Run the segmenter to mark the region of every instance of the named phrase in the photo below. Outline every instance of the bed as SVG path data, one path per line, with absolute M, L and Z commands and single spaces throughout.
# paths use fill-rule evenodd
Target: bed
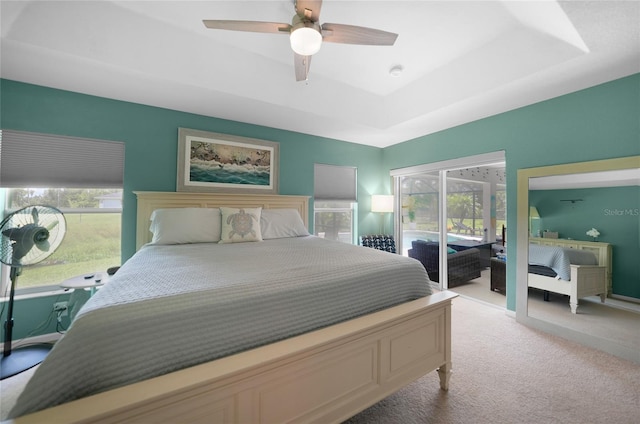
M 598 295 L 604 304 L 607 293 L 607 267 L 599 264 L 598 257 L 589 251 L 553 246 L 542 245 L 531 243 L 529 247 L 529 264 L 528 283 L 529 287 L 569 296 L 570 313 L 577 314 L 578 300 L 584 297 Z
M 306 234 L 307 197 L 297 196 L 138 192 L 137 252 L 96 295 L 87 302 L 68 331 L 33 376 L 12 413 L 17 423 L 44 422 L 341 422 L 430 371 L 438 370 L 441 389 L 447 390 L 451 371 L 451 301 L 455 294 L 448 292 L 430 293 L 428 278 L 420 262 L 377 250 L 330 242 Z M 189 209 L 195 218 L 220 207 L 223 234 L 252 238 L 270 234 L 258 243 L 211 243 L 209 230 L 192 234 L 201 241 L 177 245 L 147 244 L 161 232 L 149 232 L 150 217 L 176 212 Z M 275 222 L 294 210 L 301 221 L 292 229 L 266 223 L 260 232 L 247 230 L 242 224 L 259 208 Z M 286 257 L 285 265 L 265 268 L 279 257 Z M 211 291 L 206 277 L 215 274 L 216 291 Z M 401 281 L 401 287 L 389 288 L 391 280 Z M 328 294 L 328 300 L 323 307 L 319 299 Z M 169 239 L 185 235 L 164 233 Z M 303 292 L 295 281 L 312 290 Z M 263 274 L 269 278 L 252 285 Z M 181 251 L 188 252 L 180 264 Z M 384 277 L 375 282 L 374 274 Z M 232 223 L 232 232 L 224 224 Z

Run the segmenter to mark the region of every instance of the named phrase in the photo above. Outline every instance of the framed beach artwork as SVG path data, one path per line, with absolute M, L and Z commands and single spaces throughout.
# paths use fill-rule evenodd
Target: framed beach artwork
M 178 145 L 177 191 L 204 192 L 235 192 L 269 194 L 278 194 L 278 167 L 279 143 L 275 142 L 183 128 L 179 128 Z

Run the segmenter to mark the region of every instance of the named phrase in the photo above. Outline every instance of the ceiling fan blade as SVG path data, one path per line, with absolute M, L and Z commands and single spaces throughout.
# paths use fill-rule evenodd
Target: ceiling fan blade
M 398 34 L 370 28 L 349 25 L 326 23 L 321 26 L 324 42 L 329 42 L 349 44 L 372 45 L 394 45 Z
M 314 22 L 318 22 L 322 4 L 322 0 L 296 0 L 295 3 L 296 12 L 299 16 L 303 16 L 310 20 Z
M 284 23 L 265 22 L 255 21 L 218 20 L 202 20 L 205 26 L 210 29 L 218 29 L 240 31 L 266 33 L 276 33 L 289 34 L 291 25 Z
M 295 69 L 296 81 L 305 81 L 307 80 L 310 67 L 311 57 L 313 56 L 305 56 L 294 53 L 294 65 Z

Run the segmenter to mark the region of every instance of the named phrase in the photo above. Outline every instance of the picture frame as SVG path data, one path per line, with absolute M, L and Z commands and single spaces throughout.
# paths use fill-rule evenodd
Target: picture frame
M 256 194 L 278 194 L 279 160 L 279 143 L 275 142 L 226 134 L 203 131 L 179 127 L 178 136 L 177 175 L 176 191 L 201 192 L 236 192 Z

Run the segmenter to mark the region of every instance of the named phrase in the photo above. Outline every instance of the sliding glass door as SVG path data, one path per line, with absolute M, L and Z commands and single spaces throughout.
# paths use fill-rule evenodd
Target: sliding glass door
M 422 261 L 429 273 L 431 280 L 438 283 L 441 290 L 448 287 L 448 270 L 447 255 L 453 245 L 463 249 L 476 244 L 495 242 L 501 231 L 498 227 L 498 204 L 504 205 L 504 152 L 490 154 L 392 171 L 398 213 L 395 217 L 395 226 L 400 253 L 406 256 L 411 256 Z M 504 219 L 504 206 L 499 217 Z
M 402 215 L 401 222 L 403 250 L 405 257 L 414 240 L 438 241 L 440 227 L 439 210 L 439 172 L 400 177 L 400 195 Z
M 485 204 L 484 200 L 485 184 L 483 183 L 470 180 L 458 176 L 458 170 L 447 171 L 447 231 L 453 239 L 469 239 L 476 240 L 487 239 L 488 226 L 485 222 Z

